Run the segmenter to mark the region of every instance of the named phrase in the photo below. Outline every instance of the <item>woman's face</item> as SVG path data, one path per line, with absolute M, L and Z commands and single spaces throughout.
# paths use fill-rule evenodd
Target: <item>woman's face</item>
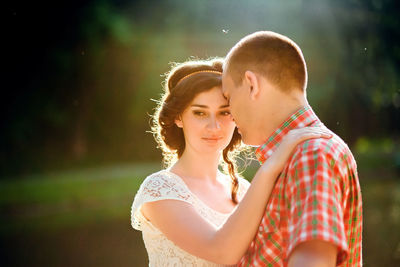
M 192 149 L 197 152 L 206 153 L 220 152 L 230 143 L 235 128 L 235 124 L 231 116 L 228 103 L 222 93 L 221 87 L 214 87 L 209 90 L 198 94 L 175 122 L 177 126 L 183 129 L 185 139 L 186 149 Z

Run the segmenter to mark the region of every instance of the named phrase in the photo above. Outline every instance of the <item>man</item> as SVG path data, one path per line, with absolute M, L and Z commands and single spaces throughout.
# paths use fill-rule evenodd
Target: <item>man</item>
M 361 194 L 355 161 L 347 145 L 335 134 L 331 139 L 309 139 L 298 146 L 277 180 L 258 231 L 246 254 L 239 263 L 240 266 L 362 266 L 362 209 Z M 305 61 L 300 49 L 291 39 L 276 33 L 263 31 L 251 34 L 241 40 L 231 49 L 226 58 L 223 74 L 223 89 L 225 97 L 229 100 L 232 114 L 235 120 L 244 143 L 258 147 L 256 154 L 260 162 L 266 161 L 289 130 L 309 126 L 323 126 L 308 104 L 306 96 L 307 72 Z

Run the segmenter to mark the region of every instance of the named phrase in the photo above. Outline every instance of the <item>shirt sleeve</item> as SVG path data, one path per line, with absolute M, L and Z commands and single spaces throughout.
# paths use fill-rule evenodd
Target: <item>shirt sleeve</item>
M 186 186 L 180 181 L 169 175 L 165 173 L 160 172 L 149 176 L 144 180 L 135 196 L 131 209 L 131 224 L 134 229 L 138 230 L 142 230 L 142 225 L 146 220 L 146 219 L 141 212 L 141 208 L 145 203 L 163 200 L 177 200 L 193 204 L 193 200 L 192 196 Z
M 288 211 L 288 248 L 286 257 L 288 257 L 295 247 L 301 243 L 312 240 L 319 240 L 328 242 L 337 246 L 338 250 L 338 265 L 348 256 L 348 245 L 346 240 L 345 229 L 343 218 L 343 211 L 341 186 L 342 180 L 340 173 L 335 167 L 336 161 L 323 149 L 317 148 L 310 151 L 298 151 L 289 165 L 288 182 L 285 190 L 285 194 Z

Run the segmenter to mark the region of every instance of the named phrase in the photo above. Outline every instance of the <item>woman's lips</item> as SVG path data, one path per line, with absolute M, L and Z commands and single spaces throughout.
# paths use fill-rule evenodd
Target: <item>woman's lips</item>
M 217 142 L 223 138 L 221 137 L 203 137 L 202 139 L 208 142 Z

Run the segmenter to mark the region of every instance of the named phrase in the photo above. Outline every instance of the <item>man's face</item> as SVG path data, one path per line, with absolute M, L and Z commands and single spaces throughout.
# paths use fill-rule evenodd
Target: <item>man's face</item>
M 228 101 L 230 108 L 231 113 L 235 121 L 236 125 L 244 143 L 250 145 L 259 145 L 259 140 L 255 140 L 255 133 L 257 130 L 254 124 L 255 114 L 256 116 L 254 107 L 252 108 L 248 90 L 243 82 L 240 85 L 236 86 L 230 75 L 224 73 L 222 77 L 222 81 L 223 95 Z

